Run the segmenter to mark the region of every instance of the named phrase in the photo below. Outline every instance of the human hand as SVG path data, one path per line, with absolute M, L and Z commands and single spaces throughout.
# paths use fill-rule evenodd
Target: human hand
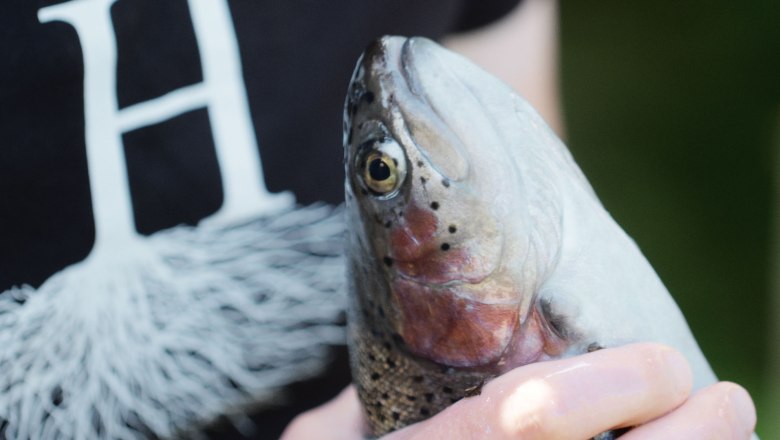
M 489 439 L 586 439 L 614 428 L 637 426 L 622 436 L 620 440 L 665 439 L 748 439 L 753 431 L 756 419 L 754 406 L 747 392 L 735 383 L 721 382 L 704 388 L 691 397 L 692 378 L 688 364 L 680 353 L 664 345 L 644 343 L 602 350 L 568 359 L 532 364 L 517 368 L 487 383 L 479 396 L 467 398 L 457 402 L 436 416 L 385 436 L 385 440 L 482 438 Z M 298 416 L 282 435 L 282 440 L 315 439 L 362 439 L 365 425 L 354 387 L 350 386 L 331 402 Z

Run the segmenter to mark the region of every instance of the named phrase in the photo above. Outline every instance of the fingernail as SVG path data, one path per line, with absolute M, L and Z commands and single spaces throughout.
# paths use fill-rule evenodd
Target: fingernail
M 682 397 L 684 399 L 689 395 L 692 388 L 692 372 L 690 366 L 684 356 L 680 352 L 670 349 L 666 349 L 664 355 L 664 360 L 669 367 L 673 375 L 673 379 L 677 388 L 684 394 Z
M 752 432 L 756 423 L 756 414 L 753 402 L 746 390 L 739 386 L 734 386 L 734 389 L 729 393 L 729 397 L 740 421 L 744 423 L 745 428 Z

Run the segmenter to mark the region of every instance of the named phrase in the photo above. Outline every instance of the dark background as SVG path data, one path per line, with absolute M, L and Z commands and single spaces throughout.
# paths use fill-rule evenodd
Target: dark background
M 779 200 L 774 190 L 780 140 L 780 2 L 769 0 L 734 2 L 723 0 L 676 2 L 627 2 L 608 0 L 597 2 L 561 2 L 562 87 L 567 131 L 565 140 L 609 211 L 640 246 L 678 302 L 719 378 L 743 384 L 755 398 L 759 415 L 758 433 L 765 439 L 780 438 L 780 404 L 777 384 L 780 374 L 770 359 L 780 351 L 780 342 L 772 336 L 778 321 L 772 266 L 777 247 L 773 243 L 773 200 Z

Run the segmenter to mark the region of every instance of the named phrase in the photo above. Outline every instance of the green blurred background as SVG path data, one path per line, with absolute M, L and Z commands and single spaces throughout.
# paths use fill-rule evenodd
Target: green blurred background
M 678 302 L 719 378 L 743 384 L 755 398 L 759 414 L 758 433 L 765 439 L 780 439 L 780 377 L 777 286 L 778 247 L 775 207 L 780 144 L 780 0 L 658 2 L 602 1 L 561 2 L 561 62 L 567 143 L 609 211 L 640 246 Z

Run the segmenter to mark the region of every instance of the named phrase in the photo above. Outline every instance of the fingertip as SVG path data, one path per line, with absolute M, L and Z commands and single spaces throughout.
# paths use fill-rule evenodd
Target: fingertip
M 651 342 L 641 342 L 613 348 L 605 349 L 591 353 L 587 356 L 603 356 L 602 362 L 614 365 L 622 365 L 640 367 L 639 373 L 643 384 L 655 388 L 662 384 L 664 395 L 679 405 L 683 403 L 691 394 L 693 387 L 693 373 L 688 361 L 680 351 L 666 344 Z
M 726 404 L 733 407 L 737 417 L 741 421 L 744 428 L 744 432 L 750 434 L 754 431 L 757 419 L 755 406 L 749 394 L 744 388 L 737 384 L 730 382 L 722 382 L 718 385 L 724 388 Z
M 683 354 L 677 350 L 669 346 L 659 344 L 658 349 L 662 356 L 665 364 L 671 377 L 671 384 L 676 393 L 676 397 L 680 404 L 684 402 L 691 394 L 693 387 L 693 373 L 689 363 Z
M 326 414 L 333 413 L 357 414 L 360 410 L 360 405 L 354 385 L 349 385 L 341 391 L 338 395 L 315 410 Z
M 498 424 L 504 431 L 515 436 L 528 437 L 539 435 L 568 438 L 590 430 L 594 435 L 616 426 L 631 426 L 647 422 L 683 404 L 691 394 L 693 377 L 688 361 L 679 351 L 667 345 L 655 343 L 638 343 L 624 346 L 599 350 L 582 356 L 521 367 L 489 384 L 482 393 L 496 395 L 501 403 L 497 408 Z
M 336 399 L 340 401 L 350 401 L 358 404 L 358 399 L 356 387 L 352 384 L 350 384 L 340 392 Z
M 669 413 L 633 429 L 621 438 L 628 440 L 655 438 L 674 439 L 707 438 L 717 438 L 747 440 L 751 437 L 755 428 L 756 418 L 754 405 L 748 393 L 741 386 L 728 382 L 720 382 L 704 388 L 696 393 L 682 405 Z
M 281 440 L 292 440 L 313 438 L 328 439 L 352 439 L 357 440 L 362 438 L 361 433 L 367 432 L 365 422 L 354 385 L 350 385 L 343 390 L 333 399 L 318 407 L 296 416 L 282 434 Z
M 693 374 L 688 361 L 682 353 L 671 346 L 659 343 L 638 343 L 625 346 L 624 349 L 634 351 L 636 356 L 643 358 L 650 374 L 663 371 L 669 376 L 670 382 L 677 390 L 678 388 L 685 399 L 690 393 L 693 386 Z

